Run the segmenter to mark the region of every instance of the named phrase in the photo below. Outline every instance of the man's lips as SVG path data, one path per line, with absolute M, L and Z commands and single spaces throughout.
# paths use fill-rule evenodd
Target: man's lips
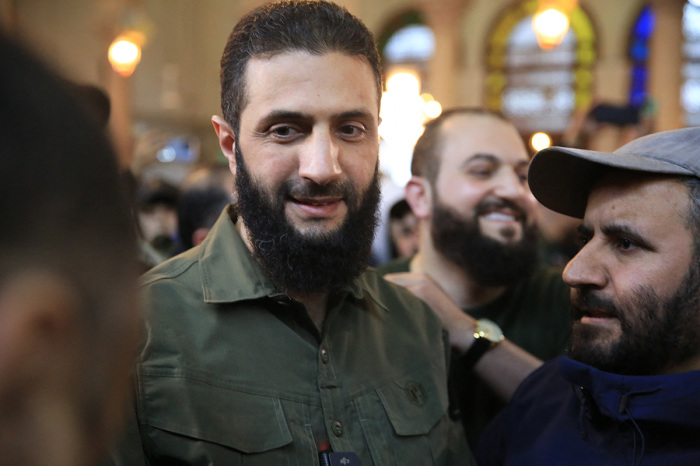
M 522 221 L 525 217 L 524 213 L 515 209 L 509 208 L 499 208 L 497 209 L 485 209 L 481 211 L 478 215 L 483 218 L 494 221 L 511 222 L 518 222 Z
M 331 216 L 343 203 L 343 197 L 293 197 L 289 199 L 293 204 L 307 215 L 320 218 Z
M 592 308 L 580 309 L 579 307 L 578 311 L 580 316 L 580 321 L 583 323 L 600 323 L 611 322 L 614 320 L 619 320 L 617 316 L 613 313 L 604 309 L 596 308 Z
M 481 216 L 489 220 L 500 221 L 511 222 L 518 221 L 518 218 L 514 215 L 501 212 L 490 212 Z
M 312 206 L 324 206 L 336 203 L 342 201 L 342 198 L 338 197 L 309 198 L 301 198 L 297 197 L 291 199 L 294 203 Z

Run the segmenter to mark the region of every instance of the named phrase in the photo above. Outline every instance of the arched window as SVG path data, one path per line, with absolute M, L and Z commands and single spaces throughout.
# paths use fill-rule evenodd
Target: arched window
M 560 45 L 546 52 L 539 47 L 532 27 L 532 18 L 538 7 L 538 0 L 525 0 L 507 10 L 498 20 L 489 38 L 487 61 L 488 72 L 486 106 L 491 109 L 502 111 L 523 134 L 530 134 L 541 130 L 556 136 L 564 132 L 574 110 L 586 108 L 590 105 L 592 87 L 592 65 L 595 59 L 595 39 L 592 25 L 587 15 L 579 6 L 570 13 L 571 28 Z
M 386 68 L 397 65 L 406 65 L 411 66 L 422 72 L 426 64 L 433 56 L 435 49 L 435 38 L 433 32 L 425 23 L 420 12 L 411 10 L 398 16 L 384 28 L 378 38 L 378 45 Z
M 382 99 L 381 112 L 382 121 L 379 130 L 382 141 L 380 148 L 380 170 L 391 177 L 397 185 L 403 186 L 410 177 L 410 163 L 413 146 L 418 137 L 422 134 L 424 120 L 432 115 L 431 109 L 439 108 L 439 104 L 427 93 L 424 84 L 429 63 L 435 51 L 435 39 L 432 29 L 425 24 L 420 13 L 416 11 L 409 11 L 398 16 L 385 27 L 379 36 L 378 45 L 382 55 L 386 85 Z
M 684 40 L 683 51 L 685 62 L 682 72 L 683 82 L 681 90 L 681 103 L 684 113 L 684 122 L 685 126 L 700 126 L 700 6 L 700 2 L 696 1 L 688 1 L 684 6 L 682 23 Z
M 650 55 L 651 39 L 654 30 L 655 22 L 655 16 L 652 7 L 647 4 L 641 10 L 632 28 L 630 38 L 629 55 L 631 62 L 630 82 L 629 91 L 629 105 L 633 107 L 641 107 L 647 99 L 648 95 L 648 88 L 649 74 L 648 63 Z

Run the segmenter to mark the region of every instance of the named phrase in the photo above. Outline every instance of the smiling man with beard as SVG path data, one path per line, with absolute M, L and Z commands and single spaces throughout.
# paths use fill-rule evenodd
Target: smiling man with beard
M 700 179 L 700 128 L 690 128 L 645 136 L 611 153 L 553 147 L 536 154 L 530 170 L 530 187 L 539 200 L 551 210 L 583 219 L 580 230 L 583 247 L 564 269 L 564 281 L 572 287 L 573 328 L 569 356 L 546 363 L 523 382 L 507 407 L 486 431 L 479 450 L 480 464 L 547 465 L 556 464 L 579 465 L 605 464 L 700 465 Z
M 337 4 L 304 0 L 271 3 L 252 11 L 236 25 L 225 48 L 221 63 L 222 115 L 211 118 L 221 147 L 235 178 L 235 204 L 223 212 L 203 243 L 151 270 L 143 280 L 149 314 L 146 344 L 137 363 L 136 414 L 116 459 L 118 464 L 277 465 L 469 465 L 474 463 L 459 424 L 449 418 L 447 383 L 450 349 L 441 321 L 415 296 L 366 269 L 375 227 L 378 202 L 379 105 L 381 92 L 380 60 L 372 34 L 360 21 Z
M 454 418 L 460 415 L 470 444 L 475 445 L 484 427 L 502 407 L 522 380 L 544 360 L 559 356 L 566 346 L 570 325 L 568 291 L 561 278 L 561 270 L 542 267 L 537 264 L 537 236 L 534 221 L 534 199 L 527 185 L 528 155 L 522 140 L 514 126 L 498 114 L 479 109 L 454 108 L 428 123 L 414 150 L 412 165 L 413 176 L 406 186 L 406 198 L 420 222 L 420 248 L 413 258 L 388 264 L 380 269 L 387 279 L 405 286 L 427 302 L 441 315 L 450 334 L 451 343 L 455 351 L 451 382 Z

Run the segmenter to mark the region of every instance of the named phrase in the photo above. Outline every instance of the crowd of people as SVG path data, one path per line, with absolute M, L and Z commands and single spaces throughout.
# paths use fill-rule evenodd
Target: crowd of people
M 345 8 L 322 0 L 288 0 L 259 6 L 238 21 L 227 40 L 221 62 L 221 114 L 211 120 L 228 167 L 204 167 L 192 172 L 178 188 L 156 180 L 129 181 L 119 169 L 103 123 L 83 96 L 8 38 L 0 35 L 0 54 L 7 65 L 0 72 L 0 212 L 5 222 L 0 243 L 0 452 L 7 465 L 176 464 L 420 465 L 699 464 L 697 409 L 700 385 L 700 128 L 645 134 L 611 153 L 555 146 L 530 157 L 516 128 L 499 113 L 473 108 L 451 108 L 427 124 L 415 147 L 405 198 L 390 210 L 394 261 L 370 268 L 380 201 L 378 124 L 382 85 L 381 62 L 372 32 Z M 555 261 L 548 262 L 542 242 L 550 238 L 567 238 Z M 561 216 L 560 235 L 546 233 L 543 211 Z M 580 242 L 571 248 L 573 230 Z

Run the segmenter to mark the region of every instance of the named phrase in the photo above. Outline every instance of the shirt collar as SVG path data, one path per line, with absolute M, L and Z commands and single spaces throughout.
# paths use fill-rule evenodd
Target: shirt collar
M 238 232 L 232 219 L 233 207 L 229 206 L 222 213 L 200 247 L 199 265 L 200 269 L 204 299 L 208 303 L 219 303 L 258 299 L 279 295 L 273 284 L 269 281 L 251 254 L 247 246 Z M 384 309 L 388 310 L 387 306 L 382 303 L 368 285 L 364 274 L 359 278 L 354 280 L 341 291 L 348 293 L 358 300 L 362 299 L 366 294 Z

